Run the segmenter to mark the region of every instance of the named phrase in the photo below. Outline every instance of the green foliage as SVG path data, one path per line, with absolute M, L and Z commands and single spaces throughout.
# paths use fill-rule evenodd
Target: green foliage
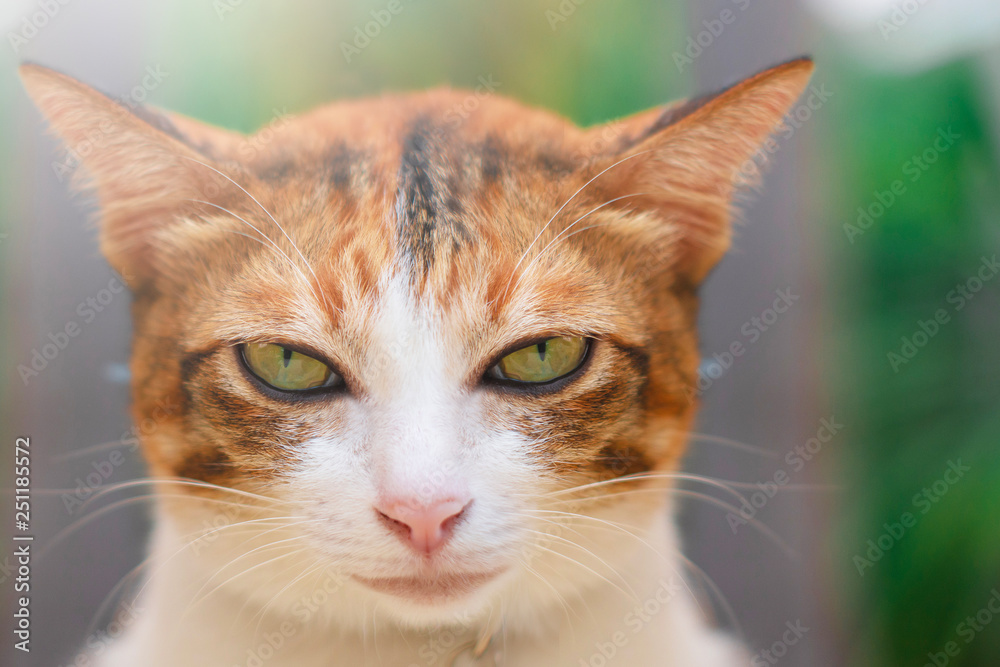
M 997 330 L 1000 275 L 987 280 L 970 300 L 956 288 L 975 278 L 984 258 L 997 254 L 996 192 L 983 184 L 999 182 L 1000 173 L 989 143 L 989 118 L 983 116 L 974 67 L 965 62 L 908 78 L 877 76 L 843 67 L 838 74 L 847 93 L 841 97 L 831 154 L 841 178 L 835 190 L 829 237 L 839 304 L 836 313 L 840 355 L 829 363 L 838 370 L 838 400 L 851 414 L 859 435 L 852 443 L 847 519 L 841 536 L 843 576 L 853 590 L 854 665 L 921 665 L 954 641 L 959 653 L 948 664 L 959 667 L 990 664 L 1000 652 L 1000 621 L 972 634 L 961 624 L 985 607 L 1000 579 L 1000 537 L 995 509 L 1000 498 L 1000 420 L 994 408 L 1000 401 L 996 372 L 1000 358 L 994 337 L 978 333 Z M 860 576 L 852 559 L 868 550 L 867 539 L 877 540 L 905 512 L 912 512 L 917 522 Z M 885 193 L 897 179 L 906 187 L 862 235 L 849 242 L 843 224 L 858 222 L 858 209 L 889 198 Z M 887 354 L 904 350 L 904 337 L 917 344 L 920 328 L 942 310 L 948 318 L 913 356 L 893 368 Z M 935 502 L 921 501 L 919 495 L 943 478 L 953 460 L 971 468 Z M 937 153 L 933 165 L 907 169 L 930 150 L 940 131 L 961 135 L 954 145 Z

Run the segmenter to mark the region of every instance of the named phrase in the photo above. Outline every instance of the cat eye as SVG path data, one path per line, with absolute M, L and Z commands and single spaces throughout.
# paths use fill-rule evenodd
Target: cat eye
M 340 378 L 326 363 L 307 355 L 279 344 L 267 343 L 247 343 L 240 346 L 243 360 L 251 373 L 264 383 L 275 389 L 292 392 L 331 387 L 339 384 Z
M 530 384 L 542 384 L 552 382 L 570 374 L 582 365 L 588 348 L 588 339 L 581 337 L 553 337 L 526 346 L 504 356 L 486 375 L 491 378 Z

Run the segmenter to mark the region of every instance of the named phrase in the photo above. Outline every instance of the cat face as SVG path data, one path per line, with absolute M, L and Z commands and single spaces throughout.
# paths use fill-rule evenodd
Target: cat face
M 223 504 L 229 526 L 197 559 L 208 574 L 259 547 L 266 554 L 243 559 L 242 569 L 276 563 L 232 582 L 265 601 L 308 584 L 309 571 L 337 572 L 340 600 L 374 604 L 395 619 L 417 624 L 443 622 L 458 612 L 486 614 L 498 601 L 543 610 L 568 591 L 607 579 L 610 554 L 622 552 L 621 540 L 600 524 L 627 516 L 638 526 L 662 509 L 666 474 L 676 469 L 694 411 L 696 287 L 728 245 L 730 199 L 744 165 L 806 84 L 811 64 L 795 60 L 717 95 L 589 130 L 504 99 L 486 98 L 469 114 L 464 93 L 446 90 L 330 105 L 246 138 L 178 116 L 129 113 L 74 80 L 33 65 L 22 69 L 28 89 L 62 138 L 74 149 L 90 141 L 83 164 L 101 202 L 101 249 L 134 289 L 133 409 L 136 420 L 157 417 L 142 446 L 154 477 L 199 481 L 198 485 L 163 481 L 162 516 L 183 539 L 196 539 Z

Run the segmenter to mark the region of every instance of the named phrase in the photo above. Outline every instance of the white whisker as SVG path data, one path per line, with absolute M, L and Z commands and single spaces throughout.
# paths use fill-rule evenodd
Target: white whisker
M 533 246 L 556 218 L 565 208 L 569 203 L 598 178 L 612 169 L 634 158 L 652 151 L 646 150 L 628 156 L 617 161 L 600 172 L 591 178 L 571 195 L 556 211 L 552 216 L 540 230 L 522 254 L 511 274 L 503 293 L 504 298 L 508 294 L 512 280 L 517 273 L 519 267 Z
M 310 264 L 302 252 L 275 217 L 249 192 L 233 179 L 226 174 L 203 162 L 186 156 L 180 156 L 185 159 L 189 160 L 207 168 L 226 179 L 240 190 L 262 210 L 285 237 L 300 257 L 312 275 L 315 281 L 315 285 L 320 288 L 323 300 L 327 307 L 333 309 L 320 285 L 318 277 Z

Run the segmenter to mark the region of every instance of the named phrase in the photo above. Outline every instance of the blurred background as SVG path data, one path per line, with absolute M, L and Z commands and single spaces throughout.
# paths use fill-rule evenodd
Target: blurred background
M 705 284 L 702 322 L 703 408 L 687 465 L 693 472 L 745 483 L 755 506 L 740 515 L 692 498 L 682 504 L 686 552 L 718 586 L 713 605 L 720 623 L 740 632 L 756 654 L 754 665 L 996 665 L 1000 650 L 1000 621 L 987 605 L 1000 597 L 1000 268 L 1000 4 L 992 0 L 712 0 L 665 2 L 630 0 L 509 0 L 503 3 L 404 0 L 385 26 L 371 21 L 389 2 L 216 0 L 140 3 L 123 0 L 4 0 L 0 11 L 0 243 L 0 296 L 3 534 L 14 533 L 11 488 L 14 438 L 30 435 L 33 449 L 33 648 L 29 657 L 11 649 L 12 569 L 10 538 L 0 539 L 0 600 L 4 604 L 0 662 L 6 665 L 68 665 L 87 636 L 100 638 L 101 604 L 142 557 L 147 520 L 142 500 L 100 513 L 42 489 L 76 488 L 97 471 L 102 488 L 144 474 L 127 414 L 128 298 L 97 251 L 90 203 L 68 193 L 75 160 L 50 138 L 16 77 L 16 63 L 30 59 L 59 69 L 130 103 L 147 102 L 245 132 L 332 99 L 445 83 L 509 95 L 589 125 L 733 83 L 765 67 L 807 53 L 817 60 L 814 84 L 778 135 L 764 190 L 746 203 L 733 251 Z M 787 624 L 808 628 L 796 644 L 780 646 Z M 80 330 L 65 346 L 49 347 L 70 322 Z M 773 539 L 744 520 L 751 514 L 780 539 Z M 747 353 L 731 360 L 723 354 L 736 341 Z M 781 314 L 773 306 L 782 295 L 791 305 Z

